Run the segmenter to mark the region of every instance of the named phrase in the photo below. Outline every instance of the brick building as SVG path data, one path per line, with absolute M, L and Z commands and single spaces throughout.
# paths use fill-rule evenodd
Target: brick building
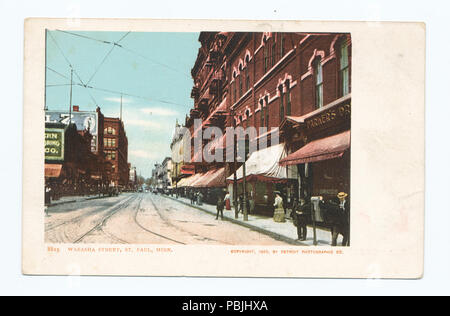
M 124 188 L 128 186 L 129 177 L 128 154 L 128 141 L 123 122 L 118 118 L 111 118 L 105 117 L 104 121 L 103 138 L 104 152 L 107 160 L 111 162 L 112 166 L 111 177 L 111 181 L 110 185 Z
M 270 212 L 273 204 L 273 190 L 282 191 L 288 205 L 294 197 L 303 197 L 317 194 L 333 196 L 339 191 L 349 192 L 350 170 L 349 143 L 351 91 L 351 39 L 349 34 L 307 33 L 284 33 L 202 32 L 199 37 L 201 45 L 192 72 L 194 83 L 191 95 L 194 99 L 194 106 L 184 124 L 192 134 L 191 144 L 192 158 L 191 165 L 195 167 L 195 175 L 182 181 L 186 187 L 201 187 L 210 183 L 222 187 L 228 186 L 228 190 L 235 193 L 234 198 L 243 193 L 245 184 L 245 192 L 255 200 L 257 211 Z M 205 149 L 213 153 L 219 149 L 225 151 L 230 150 L 228 141 L 232 136 L 225 133 L 225 127 L 256 127 L 257 135 L 250 135 L 251 139 L 263 140 L 263 136 L 268 136 L 267 140 L 253 149 L 248 159 L 259 160 L 268 156 L 263 150 L 266 141 L 273 161 L 265 159 L 264 163 L 255 161 L 243 177 L 242 162 L 205 162 L 204 152 L 196 149 L 194 136 L 209 126 L 217 126 L 222 132 L 223 136 Z M 269 131 L 274 129 L 279 132 L 279 145 L 275 149 L 276 141 L 271 139 L 271 134 L 260 127 Z M 203 124 L 200 129 L 194 125 L 194 119 L 202 119 Z M 202 143 L 202 150 L 209 144 L 207 140 Z

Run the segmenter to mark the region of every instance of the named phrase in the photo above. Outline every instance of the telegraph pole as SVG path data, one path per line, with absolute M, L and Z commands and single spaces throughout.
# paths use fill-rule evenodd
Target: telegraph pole
M 121 93 L 120 107 L 120 121 L 122 121 L 122 95 Z
M 71 124 L 72 108 L 72 92 L 73 76 L 73 68 L 71 68 L 71 76 L 70 91 L 69 114 L 69 125 Z

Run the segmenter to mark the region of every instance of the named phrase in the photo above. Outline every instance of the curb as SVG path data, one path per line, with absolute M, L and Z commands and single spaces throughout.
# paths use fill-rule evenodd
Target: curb
M 94 197 L 90 197 L 83 200 L 72 200 L 56 203 L 52 203 L 45 206 L 50 207 L 57 206 L 66 204 L 78 202 L 82 202 L 87 200 L 91 200 L 105 198 L 109 196 L 104 196 L 100 197 L 96 196 Z
M 225 217 L 223 219 L 250 229 L 264 234 L 278 240 L 284 241 L 290 244 L 300 246 L 308 246 L 308 245 L 291 238 L 274 232 L 263 228 L 252 225 L 237 219 Z M 215 216 L 217 214 L 215 213 L 195 205 L 193 205 L 169 196 L 162 195 L 162 196 L 178 202 L 185 205 L 195 208 L 199 210 Z

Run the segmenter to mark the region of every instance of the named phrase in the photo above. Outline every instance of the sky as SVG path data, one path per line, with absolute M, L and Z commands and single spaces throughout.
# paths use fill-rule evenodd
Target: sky
M 193 101 L 190 97 L 193 81 L 189 73 L 194 64 L 200 44 L 198 40 L 199 33 L 115 32 L 89 32 L 49 30 L 47 34 L 46 67 L 46 107 L 50 110 L 59 110 L 68 111 L 70 102 L 70 88 L 71 64 L 73 69 L 72 105 L 78 105 L 81 111 L 94 111 L 98 105 L 105 117 L 120 117 L 120 100 L 122 91 L 123 119 L 128 140 L 128 161 L 137 168 L 137 173 L 145 177 L 150 177 L 153 165 L 171 155 L 170 144 L 176 120 L 183 124 L 185 116 L 193 106 Z M 93 88 L 82 87 L 80 83 Z

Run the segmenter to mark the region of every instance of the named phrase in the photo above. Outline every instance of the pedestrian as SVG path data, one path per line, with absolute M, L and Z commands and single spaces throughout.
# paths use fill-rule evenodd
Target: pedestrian
M 239 195 L 238 202 L 239 209 L 238 212 L 243 213 L 243 195 Z
M 337 196 L 339 200 L 339 207 L 341 211 L 341 233 L 343 236 L 342 246 L 348 246 L 350 245 L 349 241 L 350 225 L 350 203 L 347 199 L 348 194 L 344 192 L 338 192 Z M 333 235 L 333 240 L 334 242 L 335 238 Z M 337 240 L 337 235 L 336 238 Z
M 249 199 L 249 214 L 253 214 L 255 210 L 255 203 L 253 195 L 253 192 L 251 192 Z
M 292 210 L 292 216 L 294 224 L 297 228 L 297 231 L 298 239 L 302 241 L 306 240 L 307 236 L 307 229 L 308 215 L 311 213 L 307 211 L 311 208 L 310 207 L 306 205 L 306 201 L 304 199 L 300 199 L 299 203 L 295 197 Z
M 197 195 L 197 203 L 198 205 L 202 205 L 203 195 L 201 192 L 198 192 Z
M 229 192 L 227 191 L 224 199 L 225 203 L 226 210 L 231 210 L 231 198 Z
M 224 202 L 221 196 L 219 196 L 217 201 L 217 205 L 216 210 L 217 208 L 216 220 L 218 219 L 219 215 L 220 212 L 221 218 L 223 221 L 223 216 Z
M 283 204 L 283 200 L 279 191 L 275 191 L 274 193 L 275 193 L 274 210 L 274 216 L 273 218 L 275 222 L 285 222 L 285 216 Z

